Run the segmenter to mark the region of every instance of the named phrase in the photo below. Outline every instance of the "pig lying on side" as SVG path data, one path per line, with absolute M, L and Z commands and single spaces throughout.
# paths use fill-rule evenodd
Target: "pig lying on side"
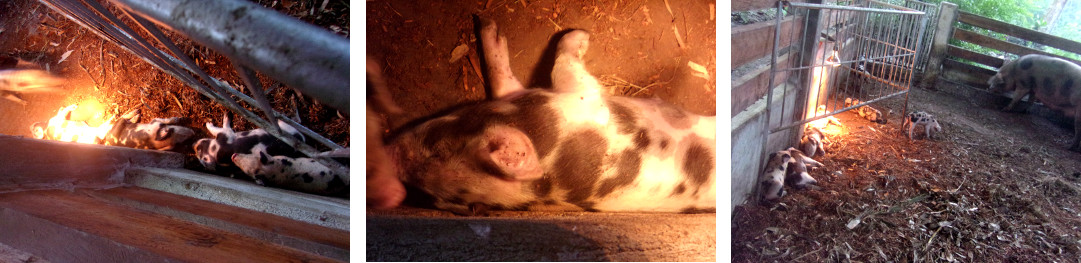
M 1075 122 L 1075 134 L 1069 145 L 1070 150 L 1081 151 L 1081 122 L 1081 78 L 1081 66 L 1062 59 L 1042 55 L 1032 54 L 1023 56 L 1016 60 L 1008 63 L 1001 67 L 996 75 L 989 80 L 989 91 L 996 93 L 1013 92 L 1012 101 L 1002 110 L 1007 111 L 1013 111 L 1020 100 L 1028 94 L 1049 108 L 1062 112 L 1067 116 L 1073 117 Z
M 516 210 L 693 212 L 714 210 L 716 205 L 715 117 L 699 116 L 658 100 L 607 96 L 596 78 L 586 71 L 582 58 L 587 49 L 589 33 L 579 30 L 567 32 L 559 41 L 552 73 L 552 89 L 525 89 L 511 71 L 507 40 L 499 35 L 495 24 L 484 20 L 478 36 L 486 62 L 492 100 L 461 107 L 451 113 L 407 128 L 391 138 L 386 148 L 392 161 L 384 165 L 396 173 L 405 184 L 415 187 L 433 198 L 435 207 L 461 214 L 475 214 L 490 208 Z
M 178 125 L 180 120 L 176 117 L 161 119 L 163 118 L 155 118 L 149 123 L 144 124 L 138 123 L 141 115 L 138 110 L 133 110 L 121 116 L 116 122 L 106 138 L 106 144 L 111 145 L 128 147 L 140 149 L 169 150 L 176 150 L 194 136 L 194 131 L 190 128 Z
M 817 180 L 810 176 L 808 168 L 813 168 L 822 167 L 823 164 L 806 155 L 801 151 L 795 148 L 791 147 L 785 150 L 776 152 L 769 155 L 767 163 L 762 175 L 760 175 L 758 189 L 762 201 L 774 201 L 784 196 L 787 192 L 782 188 L 786 185 L 793 187 L 797 189 L 802 189 L 813 184 L 817 184 Z
M 224 172 L 236 172 L 231 159 L 233 153 L 251 153 L 251 149 L 257 144 L 263 144 L 267 146 L 267 152 L 272 155 L 279 155 L 291 157 L 302 157 L 302 155 L 293 148 L 262 129 L 256 129 L 237 133 L 232 128 L 229 116 L 227 114 L 223 116 L 223 127 L 214 126 L 211 122 L 205 124 L 213 138 L 206 138 L 198 140 L 193 146 L 196 156 L 204 167 L 212 172 L 221 169 L 230 169 Z M 304 138 L 297 130 L 279 119 L 278 125 L 282 132 L 294 137 L 303 142 Z
M 339 195 L 348 192 L 349 178 L 348 169 L 332 169 L 330 165 L 312 158 L 294 158 L 283 156 L 272 156 L 267 153 L 267 146 L 263 144 L 257 144 L 251 149 L 251 153 L 233 153 L 230 160 L 246 174 L 255 180 L 257 184 L 274 187 L 294 190 L 309 193 L 324 195 Z

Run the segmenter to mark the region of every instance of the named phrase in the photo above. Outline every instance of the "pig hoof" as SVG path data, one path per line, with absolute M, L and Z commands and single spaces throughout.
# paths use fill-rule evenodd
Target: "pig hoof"
M 570 53 L 575 55 L 576 57 L 581 58 L 585 53 L 588 48 L 590 34 L 586 31 L 582 30 L 575 30 L 565 34 L 562 38 L 558 46 L 559 53 Z

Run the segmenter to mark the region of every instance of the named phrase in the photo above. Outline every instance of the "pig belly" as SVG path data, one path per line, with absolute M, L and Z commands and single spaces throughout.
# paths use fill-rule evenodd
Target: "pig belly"
M 556 154 L 544 157 L 541 162 L 548 174 L 555 176 L 557 189 L 560 181 L 593 183 L 589 192 L 574 185 L 562 185 L 568 193 L 566 202 L 578 204 L 588 210 L 613 211 L 686 212 L 712 209 L 716 206 L 715 168 L 715 117 L 699 116 L 677 108 L 660 100 L 602 96 L 597 94 L 569 93 L 555 93 L 552 108 L 560 109 L 559 114 L 565 120 L 562 143 Z M 576 141 L 606 141 L 606 149 L 581 152 L 574 152 Z M 600 160 L 600 171 L 566 170 L 565 166 L 578 167 L 574 163 L 589 159 Z M 590 196 L 582 200 L 575 200 L 574 193 L 590 192 Z M 596 172 L 600 172 L 598 178 L 589 178 Z M 582 155 L 568 159 L 568 155 Z

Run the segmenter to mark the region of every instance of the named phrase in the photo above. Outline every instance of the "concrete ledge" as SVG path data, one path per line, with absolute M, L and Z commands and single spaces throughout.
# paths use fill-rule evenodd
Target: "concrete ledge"
M 181 169 L 138 168 L 127 169 L 125 183 L 141 187 L 209 201 L 232 206 L 277 215 L 291 219 L 321 226 L 349 231 L 349 201 L 260 186 L 249 182 Z
M 651 214 L 629 213 L 555 213 L 515 212 L 495 217 L 432 217 L 369 212 L 367 219 L 367 261 L 695 261 L 716 262 L 716 214 Z
M 118 185 L 123 182 L 123 171 L 129 167 L 137 166 L 171 168 L 183 167 L 184 158 L 182 154 L 171 152 L 135 149 L 120 147 L 41 140 L 5 135 L 0 135 L 0 173 L 0 192 L 15 191 L 34 189 L 57 189 L 81 187 L 105 187 Z

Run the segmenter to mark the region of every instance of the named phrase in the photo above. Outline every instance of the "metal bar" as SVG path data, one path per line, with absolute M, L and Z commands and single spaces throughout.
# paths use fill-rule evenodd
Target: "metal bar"
M 185 56 L 180 56 L 187 61 L 182 61 L 155 48 L 148 42 L 138 37 L 132 37 L 138 35 L 98 3 L 91 1 L 85 2 L 81 6 L 70 0 L 39 1 L 101 37 L 136 55 L 161 71 L 173 76 L 207 97 L 221 104 L 231 111 L 261 127 L 270 127 L 271 124 L 241 106 L 224 95 L 210 90 L 191 75 L 183 73 L 184 70 L 205 76 L 212 87 L 220 87 L 219 90 L 236 91 L 219 80 L 210 77 Z M 310 146 L 301 143 L 289 136 L 284 136 L 273 129 L 264 128 L 270 133 L 309 156 L 315 156 L 319 153 Z M 286 122 L 294 126 L 308 137 L 313 138 L 333 149 L 343 149 L 341 147 L 301 125 L 290 120 Z M 156 27 L 143 20 L 142 26 L 167 47 L 172 46 L 174 53 L 183 54 L 160 31 L 156 31 Z M 90 14 L 87 5 L 97 10 L 98 15 Z M 241 94 L 240 98 L 247 98 L 249 104 L 256 105 L 251 98 Z M 139 23 L 140 16 L 127 14 Z M 102 17 L 108 18 L 111 23 L 101 19 Z
M 347 114 L 349 110 L 349 40 L 331 33 L 326 30 L 303 22 L 250 2 L 235 0 L 114 0 L 129 9 L 211 48 L 244 65 L 265 73 L 269 76 L 327 105 Z
M 794 7 L 798 7 L 810 9 L 832 9 L 843 10 L 860 11 L 876 13 L 903 14 L 919 15 L 923 15 L 925 12 L 917 11 L 893 10 L 870 8 L 859 7 L 816 4 L 794 2 L 790 2 L 789 5 Z
M 908 93 L 908 90 L 898 92 L 894 93 L 861 103 L 854 106 L 844 108 L 838 111 L 811 118 L 779 127 L 773 129 L 768 132 L 773 133 L 798 126 L 824 118 L 828 117 L 853 109 L 887 99 L 900 95 Z

